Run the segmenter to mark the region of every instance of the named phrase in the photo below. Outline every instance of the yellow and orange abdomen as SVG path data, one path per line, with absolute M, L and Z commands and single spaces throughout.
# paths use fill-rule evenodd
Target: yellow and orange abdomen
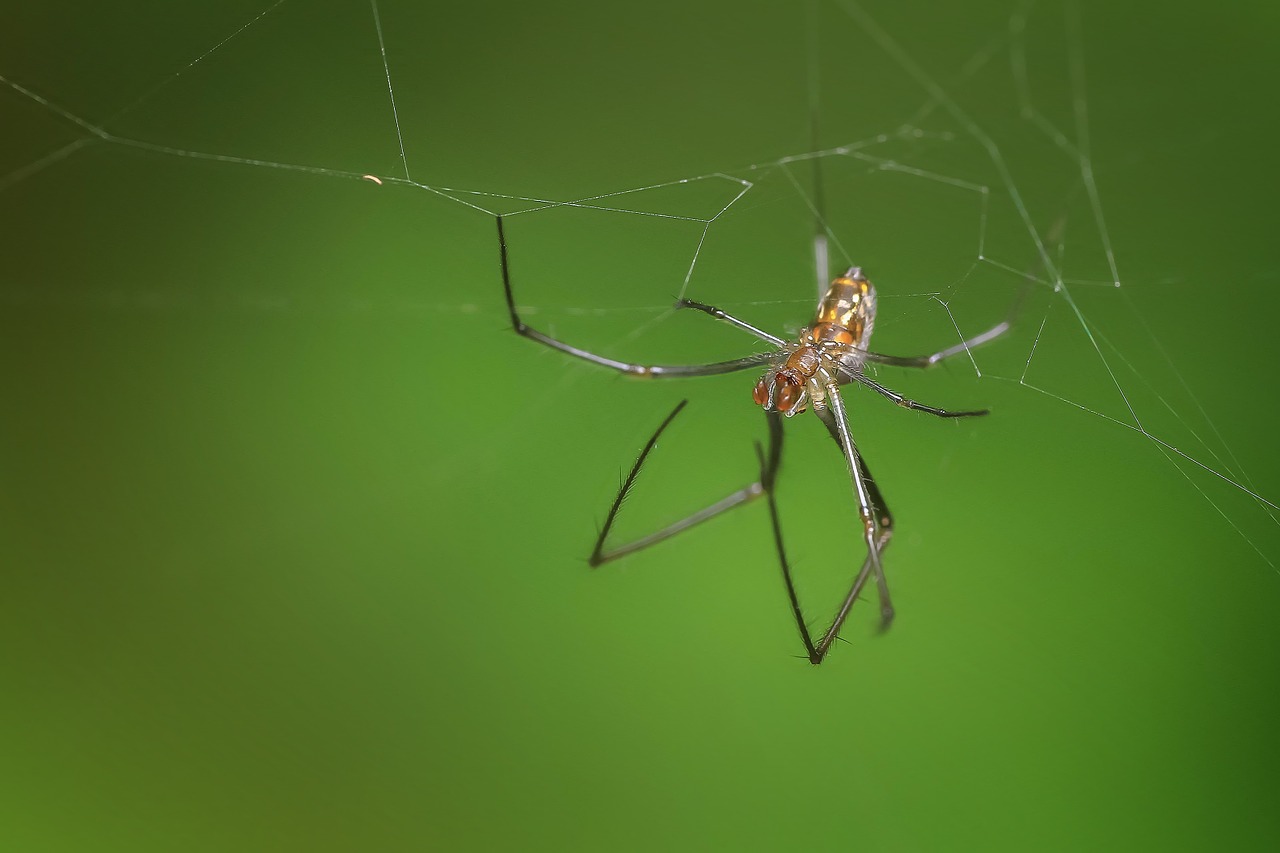
M 849 270 L 845 275 L 835 279 L 820 303 L 814 321 L 805 331 L 803 337 L 810 343 L 835 343 L 854 346 L 865 345 L 873 326 L 875 310 L 875 289 L 863 275 L 860 268 L 855 267 Z

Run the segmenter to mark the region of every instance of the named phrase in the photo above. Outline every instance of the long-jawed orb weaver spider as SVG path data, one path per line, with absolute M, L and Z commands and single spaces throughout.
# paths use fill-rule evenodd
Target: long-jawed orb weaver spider
M 893 533 L 893 518 L 853 439 L 839 389 L 843 384 L 860 383 L 900 406 L 948 419 L 986 415 L 988 410 L 948 411 L 913 401 L 867 377 L 863 369 L 867 362 L 923 369 L 1003 335 L 1011 326 L 1007 320 L 976 336 L 930 355 L 907 357 L 878 354 L 866 348 L 875 321 L 876 291 L 859 267 L 853 267 L 832 282 L 820 300 L 813 322 L 793 341 L 784 340 L 712 306 L 681 297 L 674 307 L 700 311 L 771 344 L 776 350 L 727 361 L 692 365 L 646 365 L 613 360 L 549 336 L 523 323 L 514 300 L 503 218 L 498 216 L 497 223 L 502 278 L 512 326 L 517 333 L 559 351 L 627 375 L 652 378 L 710 376 L 767 365 L 751 396 L 766 414 L 769 437 L 768 450 L 756 444 L 760 467 L 759 479 L 695 513 L 634 541 L 608 549 L 604 545 L 623 501 L 660 436 L 688 402 L 682 399 L 651 436 L 622 484 L 596 540 L 589 562 L 592 568 L 650 546 L 763 495 L 769 508 L 776 546 L 791 607 L 810 663 L 821 665 L 868 579 L 874 578 L 878 593 L 882 631 L 890 626 L 894 613 L 881 559 Z M 774 490 L 782 452 L 782 417 L 790 418 L 811 407 L 842 451 L 851 478 L 868 555 L 831 624 L 815 643 L 804 620 L 785 552 Z

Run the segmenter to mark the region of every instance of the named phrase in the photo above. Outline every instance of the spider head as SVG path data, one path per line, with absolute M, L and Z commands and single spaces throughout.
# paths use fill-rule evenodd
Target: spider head
M 753 400 L 767 411 L 777 411 L 789 417 L 804 411 L 808 402 L 808 394 L 805 388 L 805 379 L 798 371 L 784 367 L 767 373 L 756 383 L 753 392 Z

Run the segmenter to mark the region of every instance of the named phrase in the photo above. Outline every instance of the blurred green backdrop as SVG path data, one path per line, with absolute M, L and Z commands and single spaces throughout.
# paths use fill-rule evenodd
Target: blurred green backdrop
M 761 505 L 595 573 L 583 561 L 623 468 L 676 399 L 691 398 L 628 506 L 624 533 L 646 531 L 738 486 L 754 473 L 751 442 L 763 433 L 746 374 L 670 385 L 629 383 L 521 341 L 506 329 L 491 216 L 430 191 L 357 177 L 404 175 L 371 6 L 362 2 L 43 4 L 8 9 L 0 49 L 0 86 L 0 320 L 3 734 L 2 846 L 11 850 L 830 849 L 1271 849 L 1278 838 L 1280 539 L 1270 512 L 1219 474 L 1275 501 L 1280 481 L 1272 434 L 1277 294 L 1274 13 L 1260 5 L 1083 4 L 1079 37 L 1061 7 L 1002 4 L 869 8 L 908 65 L 842 10 L 765 3 L 489 4 L 467 11 L 385 1 L 378 6 L 410 175 L 428 185 L 563 201 L 726 171 L 758 185 L 710 230 L 689 290 L 775 330 L 804 323 L 810 302 L 809 214 L 783 168 L 743 169 L 810 150 L 811 65 L 820 73 L 821 147 L 868 139 L 913 120 L 925 133 L 872 151 L 952 180 L 941 182 L 840 155 L 822 159 L 833 231 L 881 285 L 880 349 L 919 353 L 997 319 L 1017 292 L 1017 277 L 976 261 L 981 198 L 956 180 L 992 187 L 984 249 L 1015 269 L 1034 268 L 1036 253 L 971 125 L 992 137 L 1041 234 L 1065 214 L 1065 236 L 1048 247 L 1072 278 L 1084 326 L 1063 297 L 1038 288 L 1012 338 L 936 375 L 884 370 L 881 380 L 929 403 L 993 408 L 985 421 L 944 424 L 851 394 L 856 434 L 899 520 L 886 562 L 900 617 L 883 638 L 858 611 L 823 668 L 801 661 Z M 623 358 L 705 360 L 741 354 L 744 341 L 703 318 L 665 315 L 703 232 L 698 221 L 563 207 L 535 214 L 514 198 L 464 196 L 482 209 L 507 211 L 521 302 L 540 326 Z M 815 421 L 792 422 L 780 500 L 810 616 L 825 619 L 860 557 L 843 469 Z M 738 185 L 716 178 L 611 200 L 625 210 L 709 219 Z M 1083 61 L 1094 172 L 1124 288 L 1115 291 L 1079 168 L 1071 51 Z M 1063 144 L 1023 115 L 1011 45 L 1022 45 L 1033 104 Z M 35 95 L 114 135 L 186 154 L 91 138 Z M 914 67 L 951 93 L 931 109 Z M 1164 447 L 1136 430 L 1117 383 Z

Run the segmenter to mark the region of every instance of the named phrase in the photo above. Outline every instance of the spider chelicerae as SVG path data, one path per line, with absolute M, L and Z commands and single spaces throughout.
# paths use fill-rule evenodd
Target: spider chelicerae
M 755 444 L 761 469 L 757 480 L 691 515 L 630 543 L 606 548 L 606 541 L 623 501 L 658 439 L 688 402 L 682 399 L 649 439 L 622 484 L 596 540 L 589 562 L 593 568 L 655 544 L 762 495 L 766 500 L 790 605 L 810 663 L 822 664 L 864 585 L 873 577 L 878 591 L 881 631 L 888 628 L 895 615 L 881 561 L 893 533 L 893 517 L 853 439 L 839 388 L 857 382 L 900 406 L 948 419 L 986 415 L 988 410 L 951 411 L 915 402 L 869 378 L 863 370 L 867 363 L 924 369 L 1004 334 L 1011 326 L 1007 320 L 976 336 L 927 356 L 907 357 L 879 354 L 866 349 L 875 321 L 876 291 L 859 266 L 834 279 L 819 301 L 813 322 L 792 341 L 777 337 L 715 307 L 681 297 L 674 307 L 703 312 L 772 345 L 776 350 L 720 362 L 686 365 L 647 365 L 614 360 L 553 338 L 525 324 L 515 304 L 503 218 L 498 216 L 497 223 L 502 278 L 512 326 L 518 334 L 575 357 L 629 376 L 656 378 L 710 376 L 765 366 L 765 371 L 752 390 L 753 401 L 764 409 L 768 427 L 768 447 Z M 782 421 L 808 409 L 815 413 L 840 448 L 851 478 L 867 555 L 831 624 L 815 643 L 803 616 L 785 551 L 774 492 L 782 451 Z

